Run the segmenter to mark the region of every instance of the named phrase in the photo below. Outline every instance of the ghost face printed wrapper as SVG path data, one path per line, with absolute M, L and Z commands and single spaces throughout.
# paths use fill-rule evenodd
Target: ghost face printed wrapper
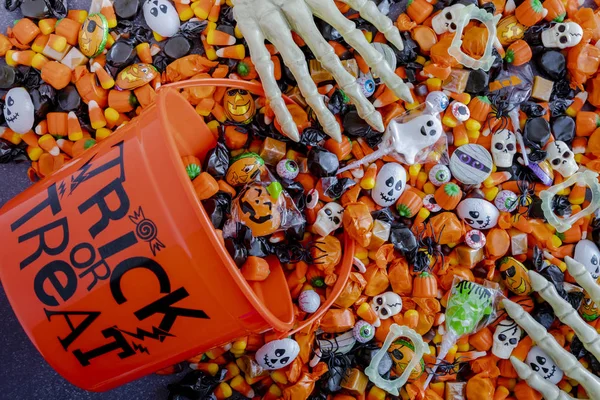
M 34 122 L 34 106 L 30 96 L 26 89 L 22 88 L 12 88 L 6 95 L 4 110 L 4 117 L 9 127 L 15 132 L 20 134 L 24 134 L 32 129 Z
M 371 192 L 371 196 L 378 205 L 385 207 L 393 205 L 398 199 L 406 187 L 406 171 L 399 163 L 387 163 L 378 172 L 375 185 Z
M 173 5 L 167 0 L 146 0 L 142 6 L 144 18 L 148 26 L 162 37 L 170 37 L 175 35 L 179 29 L 180 23 L 177 11 Z

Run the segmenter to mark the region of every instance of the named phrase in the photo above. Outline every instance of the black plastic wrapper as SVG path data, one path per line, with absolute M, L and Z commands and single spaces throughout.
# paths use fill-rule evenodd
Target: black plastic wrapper
M 541 117 L 545 115 L 547 111 L 544 107 L 537 103 L 532 101 L 524 101 L 520 106 L 520 108 L 527 116 L 529 118 Z
M 392 21 L 396 21 L 400 15 L 400 14 L 405 13 L 408 5 L 409 0 L 402 0 L 398 1 L 394 1 L 390 4 L 389 9 L 387 13 L 387 17 L 391 19 Z M 440 8 L 436 8 L 439 4 L 444 4 L 444 1 L 438 1 L 433 8 L 440 9 L 444 8 L 444 5 Z
M 316 23 L 322 36 L 328 41 L 343 41 L 341 34 L 334 28 L 330 25 L 321 19 L 315 18 Z
M 342 178 L 338 179 L 337 177 L 333 176 L 332 177 L 322 178 L 322 185 L 324 190 L 324 194 L 328 197 L 333 199 L 337 199 L 341 197 L 348 189 L 354 186 L 357 183 L 351 179 L 347 178 Z
M 258 237 L 260 238 L 255 238 L 250 242 L 250 246 L 248 248 L 248 256 L 254 256 L 264 258 L 272 253 L 272 247 L 267 238 L 263 237 Z
M 172 61 L 172 59 L 167 56 L 164 52 L 160 52 L 160 53 L 154 56 L 153 57 L 153 66 L 158 69 L 157 70 L 161 72 L 161 73 L 165 71 L 167 67 Z
M 248 256 L 248 252 L 246 248 L 243 243 L 238 242 L 235 238 L 228 238 L 224 240 L 226 249 L 238 267 L 241 268 L 246 261 Z
M 285 232 L 286 239 L 291 242 L 298 242 L 304 239 L 304 234 L 306 230 L 306 223 L 301 223 L 303 224 L 296 224 L 288 228 Z
M 551 101 L 555 101 L 559 99 L 566 100 L 573 99 L 575 95 L 575 91 L 570 87 L 570 83 L 568 79 L 565 79 L 554 82 L 553 90 L 550 99 Z
M 600 218 L 594 218 L 591 225 L 592 225 L 592 235 L 591 240 L 595 243 L 597 247 L 600 247 Z
M 378 210 L 371 212 L 371 215 L 374 220 L 379 220 L 384 222 L 391 223 L 390 224 L 394 222 L 395 218 L 393 214 L 389 208 L 383 208 L 385 209 Z
M 195 370 L 185 375 L 183 379 L 177 383 L 167 385 L 169 392 L 168 400 L 200 400 L 209 399 L 211 395 L 219 384 L 224 379 L 227 372 L 227 369 L 223 369 L 214 377 L 198 370 Z
M 395 52 L 398 64 L 403 65 L 410 63 L 416 60 L 418 53 L 419 46 L 412 38 L 409 32 L 401 32 L 402 40 L 404 44 L 404 49 L 401 51 L 392 46 Z
M 41 77 L 40 72 L 33 68 L 29 67 L 24 70 L 21 70 L 21 75 L 20 73 L 18 81 L 20 85 L 24 87 L 28 90 L 31 90 L 36 88 L 44 82 Z
M 212 224 L 215 229 L 221 229 L 226 221 L 227 216 L 230 212 L 231 204 L 232 199 L 231 194 L 224 192 L 220 191 L 210 198 L 202 201 L 202 203 L 205 209 L 206 213 L 210 216 Z
M 534 46 L 543 46 L 541 39 L 541 33 L 550 27 L 550 23 L 540 23 L 530 27 L 526 30 L 522 39 L 528 43 L 532 47 L 532 51 Z
M 314 147 L 307 153 L 307 162 L 310 173 L 319 178 L 333 176 L 336 174 L 339 168 L 339 161 L 336 155 L 320 147 Z
M 362 137 L 371 148 L 375 148 L 381 141 L 383 133 L 378 132 L 371 127 L 367 122 L 360 118 L 356 110 L 352 110 L 344 116 L 343 125 L 345 130 L 345 134 L 352 138 Z
M 214 148 L 209 151 L 206 156 L 204 161 L 202 170 L 208 173 L 218 180 L 224 178 L 226 174 L 229 167 L 229 156 L 227 148 L 223 142 L 219 141 Z
M 329 100 L 327 106 L 329 110 L 330 110 L 332 114 L 345 114 L 349 106 L 348 101 L 348 97 L 340 89 L 336 89 Z
M 394 245 L 394 249 L 400 252 L 405 257 L 414 252 L 418 248 L 417 240 L 413 232 L 406 226 L 402 224 L 392 224 L 390 232 L 390 242 Z
M 272 245 L 271 253 L 277 257 L 281 263 L 293 263 L 301 261 L 304 261 L 308 263 L 312 263 L 311 255 L 309 250 L 305 248 L 299 243 L 290 243 L 280 242 Z
M 578 360 L 583 358 L 588 362 L 591 370 L 596 376 L 600 376 L 600 361 L 584 347 L 580 339 L 575 335 L 571 343 L 570 347 L 570 351 Z
M 202 32 L 206 27 L 208 23 L 207 21 L 193 20 L 189 20 L 181 25 L 179 30 L 179 34 L 187 39 L 191 41 L 198 40 Z
M 44 0 L 48 10 L 49 15 L 55 18 L 60 19 L 67 17 L 68 12 L 68 8 L 66 0 Z
M 37 89 L 33 89 L 29 91 L 30 96 L 34 107 L 34 114 L 36 121 L 39 121 L 45 119 L 47 113 L 51 111 L 54 106 L 54 102 L 56 98 L 56 90 L 51 86 L 47 84 L 41 84 Z
M 23 161 L 29 160 L 23 146 L 15 146 L 8 142 L 0 138 L 0 164 Z
M 423 68 L 423 65 L 420 64 L 416 62 L 410 62 L 405 65 L 405 71 L 407 76 L 407 80 L 415 85 L 418 84 L 418 81 Z
M 5 124 L 4 109 L 5 103 L 4 99 L 1 99 L 0 97 L 0 126 Z
M 567 108 L 573 103 L 573 99 L 567 99 L 559 98 L 554 100 L 549 103 L 549 109 L 552 116 L 555 117 L 563 115 L 567 114 L 566 113 Z
M 5 0 L 4 6 L 7 11 L 12 12 L 16 10 L 21 4 L 22 2 L 22 0 Z
M 532 317 L 548 331 L 555 320 L 555 315 L 553 310 L 549 304 L 544 302 L 542 303 L 536 304 L 534 309 L 531 313 Z
M 139 44 L 145 42 L 149 42 L 153 39 L 153 35 L 150 29 L 145 27 L 141 24 L 129 20 L 119 19 L 117 26 L 114 30 L 123 37 L 119 40 L 126 40 L 135 47 Z
M 58 92 L 56 99 L 57 99 L 57 104 L 60 110 L 66 112 L 73 111 L 77 109 L 81 106 L 82 102 L 81 98 L 75 86 L 73 85 L 69 85 Z
M 579 309 L 583 301 L 584 295 L 584 293 L 580 291 L 572 291 L 574 292 L 569 292 L 567 293 L 567 297 L 566 299 L 575 310 Z
M 302 185 L 298 182 L 290 180 L 285 179 L 281 178 L 280 182 L 282 186 L 290 196 L 295 204 L 299 211 L 303 211 L 306 205 L 306 197 L 304 193 L 304 189 Z
M 300 143 L 306 146 L 316 146 L 325 139 L 328 137 L 322 130 L 314 128 L 306 128 L 303 132 L 300 138 Z

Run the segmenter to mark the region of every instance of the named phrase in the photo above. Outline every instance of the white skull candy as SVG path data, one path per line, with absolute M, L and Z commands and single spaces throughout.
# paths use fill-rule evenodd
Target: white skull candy
M 331 202 L 326 205 L 318 212 L 316 221 L 313 225 L 314 231 L 321 236 L 326 236 L 337 229 L 341 226 L 344 209 L 339 203 Z
M 4 117 L 10 129 L 19 134 L 24 134 L 33 128 L 34 120 L 34 106 L 31 98 L 26 89 L 19 87 L 8 90 L 4 107 Z
M 458 17 L 461 10 L 465 8 L 465 5 L 461 4 L 455 4 L 445 8 L 439 13 L 433 17 L 431 23 L 434 30 L 436 34 L 440 35 L 447 32 L 455 32 L 457 27 L 456 21 Z
M 404 168 L 398 163 L 386 163 L 380 170 L 377 175 L 375 185 L 371 192 L 371 197 L 373 198 L 374 202 L 383 207 L 390 206 L 396 202 L 406 187 L 406 173 Z
M 143 12 L 144 18 L 149 28 L 163 37 L 170 37 L 175 35 L 179 29 L 180 25 L 179 15 L 173 5 L 168 0 L 146 0 L 143 5 Z
M 494 162 L 497 167 L 506 168 L 511 167 L 516 150 L 516 135 L 512 132 L 506 129 L 501 129 L 492 136 L 492 144 L 491 151 Z
M 593 279 L 596 280 L 600 277 L 600 252 L 597 246 L 592 241 L 588 240 L 582 240 L 577 243 L 575 248 L 574 259 L 578 262 L 584 265 L 585 267 L 592 276 Z
M 256 353 L 255 358 L 258 364 L 265 370 L 275 370 L 283 368 L 290 364 L 298 355 L 300 351 L 300 347 L 296 341 L 288 338 L 271 341 L 262 346 Z
M 575 161 L 574 154 L 566 143 L 562 141 L 555 141 L 549 144 L 545 147 L 546 153 L 547 151 L 546 159 L 551 165 L 553 169 L 559 172 L 564 178 L 568 178 L 577 172 L 578 168 L 577 162 Z
M 576 22 L 567 22 L 563 23 L 557 23 L 550 28 L 543 31 L 541 36 L 544 47 L 549 48 L 558 48 L 563 49 L 575 46 L 580 42 L 583 36 L 583 29 Z
M 546 380 L 553 384 L 558 384 L 561 380 L 564 373 L 544 351 L 539 346 L 533 346 L 529 352 L 526 359 L 526 363 L 531 367 L 531 369 L 537 373 Z
M 493 204 L 483 199 L 473 198 L 468 198 L 460 202 L 457 208 L 458 216 L 466 223 L 473 228 L 481 230 L 493 228 L 497 223 L 499 216 L 499 211 Z
M 493 342 L 492 353 L 501 359 L 509 359 L 512 352 L 516 347 L 520 340 L 522 331 L 520 327 L 511 319 L 505 319 L 499 323 L 493 336 Z
M 402 309 L 402 305 L 403 305 L 401 297 L 397 294 L 393 292 L 386 292 L 374 297 L 371 303 L 371 307 L 377 314 L 381 320 L 387 319 L 399 313 Z
M 437 115 L 427 114 L 422 114 L 405 123 L 399 123 L 393 120 L 388 126 L 383 137 L 383 141 L 380 147 L 392 147 L 396 153 L 403 156 L 406 164 L 411 165 L 415 163 L 417 155 L 426 148 L 436 143 L 443 133 L 443 128 L 440 120 Z

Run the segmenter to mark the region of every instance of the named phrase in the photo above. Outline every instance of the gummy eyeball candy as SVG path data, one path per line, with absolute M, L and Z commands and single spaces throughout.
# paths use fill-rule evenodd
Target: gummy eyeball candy
M 288 338 L 271 341 L 262 346 L 256 353 L 255 358 L 258 364 L 265 370 L 275 370 L 283 368 L 290 364 L 298 355 L 300 351 L 300 347 L 296 341 Z
M 374 337 L 375 333 L 375 329 L 372 325 L 365 321 L 361 320 L 354 325 L 353 331 L 353 335 L 356 340 L 360 343 L 366 343 L 370 341 Z
M 180 25 L 179 15 L 173 5 L 169 1 L 163 0 L 146 0 L 143 5 L 143 15 L 148 27 L 158 34 L 163 37 L 170 37 L 175 35 L 179 29 Z
M 480 231 L 475 229 L 468 232 L 465 237 L 465 241 L 469 247 L 473 248 L 474 249 L 479 249 L 485 246 L 486 242 L 486 238 L 484 234 Z
M 433 194 L 428 194 L 430 195 L 426 195 L 423 199 L 423 204 L 425 208 L 431 212 L 437 212 L 441 211 L 441 207 L 436 201 Z
M 432 184 L 436 186 L 440 186 L 445 183 L 449 182 L 451 178 L 451 172 L 447 166 L 440 164 L 436 164 L 429 172 L 429 179 Z
M 308 209 L 312 209 L 316 207 L 318 203 L 319 199 L 319 194 L 317 190 L 313 189 L 312 189 L 307 193 L 306 198 L 306 208 Z
M 357 83 L 360 89 L 365 96 L 365 97 L 369 97 L 373 95 L 375 91 L 376 87 L 374 80 L 371 74 L 370 73 L 364 74 L 360 73 L 362 74 L 357 79 L 356 83 Z
M 321 302 L 320 297 L 314 290 L 304 290 L 300 295 L 298 299 L 298 303 L 302 311 L 308 313 L 313 313 L 317 311 L 319 307 Z
M 299 172 L 299 168 L 296 162 L 292 160 L 288 159 L 282 159 L 277 165 L 276 170 L 278 174 L 281 178 L 286 179 L 292 180 L 296 178 Z
M 34 123 L 34 106 L 31 97 L 25 88 L 18 87 L 7 91 L 4 109 L 4 117 L 10 129 L 19 134 L 24 134 L 31 130 Z
M 514 211 L 517 207 L 518 203 L 518 196 L 514 192 L 507 190 L 501 190 L 497 195 L 494 201 L 494 203 L 497 209 L 503 212 L 510 212 Z

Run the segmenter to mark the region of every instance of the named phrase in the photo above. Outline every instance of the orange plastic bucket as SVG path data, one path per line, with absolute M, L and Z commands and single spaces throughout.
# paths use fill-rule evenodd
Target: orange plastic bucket
M 346 237 L 344 256 L 337 283 L 327 301 L 309 320 L 295 324 L 292 301 L 282 268 L 276 258 L 269 258 L 272 273 L 265 282 L 248 284 L 220 241 L 182 166 L 181 156 L 194 154 L 202 158 L 216 143 L 215 138 L 191 105 L 179 93 L 178 89 L 193 86 L 222 86 L 242 88 L 263 96 L 261 85 L 221 78 L 179 83 L 161 88 L 156 102 L 130 123 L 53 174 L 10 201 L 0 212 L 0 278 L 14 310 L 29 337 L 48 362 L 69 381 L 84 389 L 98 391 L 107 390 L 242 336 L 274 329 L 283 336 L 293 333 L 320 317 L 336 299 L 346 283 L 352 264 L 354 243 Z

